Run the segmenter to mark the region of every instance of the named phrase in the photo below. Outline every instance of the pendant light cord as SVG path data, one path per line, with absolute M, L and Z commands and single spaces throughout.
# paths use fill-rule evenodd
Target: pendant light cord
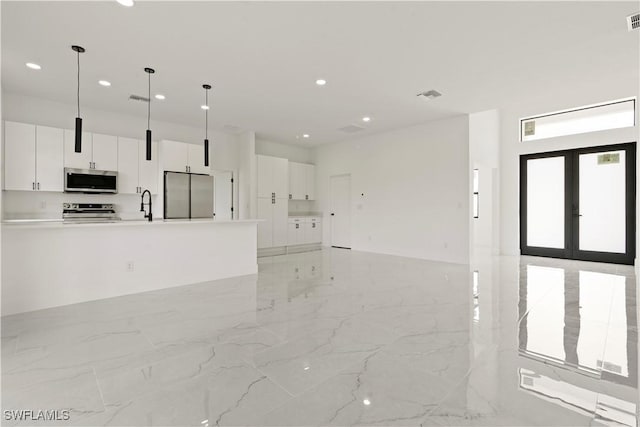
M 80 62 L 79 58 L 81 52 L 77 51 L 77 109 L 78 113 L 77 117 L 80 117 Z
M 208 111 L 209 109 L 207 108 L 205 111 L 205 139 L 208 139 Z M 208 89 L 206 89 L 205 92 L 205 99 L 207 107 L 208 107 L 209 107 L 208 100 Z
M 150 91 L 150 79 L 151 73 L 148 73 L 148 125 L 147 129 L 150 129 L 150 106 L 151 102 Z

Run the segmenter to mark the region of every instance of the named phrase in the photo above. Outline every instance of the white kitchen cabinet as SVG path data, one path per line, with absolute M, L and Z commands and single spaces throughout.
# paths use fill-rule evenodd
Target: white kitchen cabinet
M 116 171 L 118 167 L 118 142 L 116 136 L 93 133 L 92 136 L 92 153 L 93 169 L 101 170 Z
M 188 161 L 189 171 L 192 173 L 205 174 L 209 175 L 211 172 L 210 166 L 204 166 L 204 148 L 203 144 L 188 144 Z
M 273 206 L 271 198 L 258 198 L 257 209 L 257 218 L 264 220 L 258 223 L 258 227 L 257 246 L 259 249 L 264 248 L 268 248 L 273 246 Z
M 288 246 L 318 243 L 322 242 L 321 222 L 320 218 L 314 217 L 293 217 L 288 220 Z
M 152 160 L 146 161 L 146 141 L 128 138 L 122 138 L 118 137 L 118 192 L 124 194 L 141 194 L 146 188 L 153 194 L 157 194 L 158 182 L 158 172 L 157 168 L 158 162 L 157 145 L 156 141 L 152 143 Z
M 118 138 L 118 192 L 124 194 L 135 194 L 139 193 L 139 140 L 128 138 Z
M 257 155 L 258 197 L 271 198 L 288 199 L 289 190 L 288 163 L 287 159 L 261 155 Z
M 305 182 L 305 200 L 315 200 L 315 166 L 310 164 L 304 164 Z
M 278 247 L 287 246 L 287 236 L 288 204 L 287 199 L 282 199 L 276 198 L 273 207 L 273 246 Z
M 116 171 L 118 167 L 118 145 L 116 136 L 98 134 L 94 134 L 87 132 L 83 132 L 82 137 L 81 153 L 75 153 L 75 130 L 68 129 L 64 131 L 64 166 L 71 168 Z
M 164 171 L 185 172 L 204 174 L 210 175 L 211 171 L 210 167 L 204 166 L 204 146 L 197 144 L 191 144 L 175 141 L 165 140 L 161 141 L 161 149 L 162 167 Z
M 4 183 L 5 190 L 21 190 L 30 191 L 36 189 L 36 126 L 22 123 L 10 122 L 5 122 L 4 129 L 4 162 L 5 166 Z
M 258 198 L 257 209 L 258 218 L 265 220 L 258 224 L 258 248 L 283 247 L 287 245 L 287 222 L 288 204 L 286 199 Z
M 69 168 L 84 169 L 91 169 L 93 160 L 92 155 L 92 134 L 88 132 L 82 132 L 82 138 L 81 153 L 75 153 L 75 130 L 65 129 L 64 132 L 64 166 Z
M 12 122 L 5 122 L 4 157 L 5 168 L 4 181 L 4 188 L 8 190 L 29 191 L 37 190 L 44 191 L 63 191 L 63 133 L 62 129 Z
M 300 200 L 304 199 L 305 183 L 305 176 L 303 167 L 303 164 L 294 162 L 289 162 L 289 194 L 290 192 L 289 198 L 293 200 Z
M 189 154 L 188 148 L 185 143 L 167 140 L 163 140 L 160 144 L 160 154 L 162 161 L 162 167 L 164 171 L 184 172 L 188 172 Z
M 158 193 L 158 143 L 152 140 L 152 160 L 146 160 L 146 140 L 140 140 L 138 144 L 138 178 L 140 193 L 147 189 L 154 195 Z
M 62 192 L 64 189 L 64 135 L 63 129 L 44 126 L 36 126 L 36 189 L 42 191 Z
M 290 199 L 295 200 L 315 200 L 315 166 L 310 164 L 306 164 L 294 162 L 289 162 L 289 169 Z
M 291 220 L 288 224 L 288 240 L 287 245 L 291 246 L 300 244 L 301 240 L 302 231 L 300 222 L 291 222 Z

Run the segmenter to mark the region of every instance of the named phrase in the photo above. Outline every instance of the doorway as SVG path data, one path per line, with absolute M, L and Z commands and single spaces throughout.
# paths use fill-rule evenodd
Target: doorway
M 330 176 L 330 229 L 331 247 L 351 249 L 351 202 L 350 198 L 351 194 L 351 178 L 349 174 L 344 175 Z
M 522 255 L 530 255 L 624 264 L 633 264 L 635 259 L 635 234 L 636 150 L 635 143 L 622 144 L 526 155 L 520 156 L 520 245 Z

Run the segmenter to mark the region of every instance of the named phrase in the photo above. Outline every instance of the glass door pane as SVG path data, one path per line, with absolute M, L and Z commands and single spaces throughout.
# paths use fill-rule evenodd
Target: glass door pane
M 584 154 L 579 154 L 579 250 L 614 253 L 626 253 L 626 208 L 625 204 L 626 192 L 626 172 L 625 168 L 626 160 L 624 150 L 613 151 Z
M 565 246 L 565 156 L 527 159 L 527 245 L 531 247 L 554 248 L 563 249 Z

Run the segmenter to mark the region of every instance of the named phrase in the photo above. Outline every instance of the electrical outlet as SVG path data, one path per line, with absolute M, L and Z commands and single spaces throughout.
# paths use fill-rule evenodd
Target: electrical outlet
M 126 271 L 129 272 L 133 272 L 134 270 L 134 262 L 132 261 L 128 261 L 126 264 Z

